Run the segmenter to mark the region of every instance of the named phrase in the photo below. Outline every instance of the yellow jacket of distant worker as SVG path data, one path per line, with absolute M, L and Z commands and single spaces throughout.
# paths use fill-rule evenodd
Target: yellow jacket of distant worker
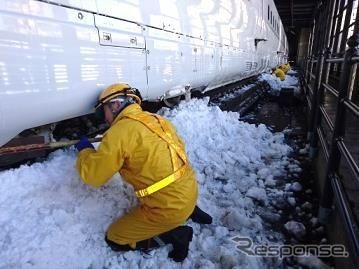
M 289 63 L 285 64 L 281 64 L 279 67 L 282 71 L 283 69 L 283 71 L 286 75 L 287 73 L 291 68 Z
M 285 74 L 281 68 L 277 68 L 273 73 L 276 77 L 280 78 L 281 81 L 285 80 Z
M 287 73 L 291 68 L 291 67 L 290 63 L 287 63 L 286 65 L 287 69 Z
M 98 187 L 106 183 L 115 173 L 119 171 L 123 179 L 133 186 L 135 191 L 146 188 L 173 173 L 172 161 L 168 144 L 141 122 L 128 118 L 129 114 L 144 113 L 138 104 L 132 104 L 127 107 L 118 115 L 108 131 L 105 134 L 97 150 L 89 148 L 82 150 L 79 154 L 77 162 L 77 167 L 80 175 L 84 182 L 94 187 Z M 169 185 L 150 195 L 144 197 L 140 197 L 140 202 L 141 212 L 148 221 L 160 223 L 158 232 L 165 231 L 164 226 L 172 227 L 183 222 L 189 217 L 193 210 L 197 199 L 197 183 L 195 174 L 189 163 L 182 177 Z M 184 150 L 184 144 L 178 136 L 172 124 L 168 120 L 164 119 L 170 127 L 172 139 Z M 162 128 L 155 117 L 150 116 L 151 123 L 157 128 Z

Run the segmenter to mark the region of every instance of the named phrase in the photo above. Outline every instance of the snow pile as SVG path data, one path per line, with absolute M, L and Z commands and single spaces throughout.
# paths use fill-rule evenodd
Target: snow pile
M 237 88 L 233 91 L 230 92 L 226 94 L 217 100 L 220 102 L 226 101 L 227 100 L 232 99 L 238 96 L 243 94 L 245 92 L 254 87 L 254 84 L 249 84 L 251 85 L 246 85 L 242 87 Z
M 285 80 L 283 81 L 281 81 L 282 87 L 298 87 L 299 81 L 298 83 L 298 78 L 294 76 L 286 75 Z
M 260 75 L 259 78 L 260 81 L 265 81 L 269 84 L 271 89 L 273 93 L 279 92 L 281 90 L 282 86 L 282 81 L 277 77 L 276 76 L 269 73 L 264 73 Z
M 296 75 L 299 73 L 295 70 L 291 69 L 287 72 L 287 75 Z
M 331 267 L 327 265 L 321 260 L 317 257 L 311 254 L 312 253 L 308 253 L 305 255 L 296 257 L 296 260 L 298 263 L 306 268 L 313 269 L 331 269 Z
M 295 94 L 299 94 L 300 90 L 299 84 L 298 77 L 294 76 L 290 76 L 289 71 L 285 77 L 285 80 L 281 81 L 279 78 L 274 75 L 268 73 L 264 73 L 260 75 L 259 80 L 261 81 L 265 81 L 269 84 L 271 88 L 271 92 L 276 95 L 278 95 L 282 87 L 283 88 L 293 88 Z
M 209 107 L 207 99 L 180 103 L 178 108 L 161 112 L 174 123 L 185 142 L 190 160 L 197 173 L 200 190 L 198 205 L 213 216 L 214 221 L 213 225 L 201 225 L 189 222 L 195 231 L 188 257 L 182 264 L 178 264 L 167 258 L 169 246 L 154 250 L 147 254 L 139 252 L 117 253 L 111 251 L 103 240 L 105 231 L 110 223 L 127 212 L 136 202 L 131 187 L 122 182 L 119 175 L 115 175 L 111 181 L 100 189 L 92 189 L 81 182 L 75 169 L 76 153 L 73 149 L 59 150 L 50 155 L 47 161 L 0 172 L 0 203 L 1 207 L 0 220 L 0 267 L 7 268 L 180 268 L 233 268 L 264 268 L 275 265 L 282 261 L 247 256 L 237 251 L 234 244 L 229 239 L 236 235 L 250 236 L 254 242 L 264 244 L 276 234 L 265 229 L 267 223 L 256 213 L 267 204 L 271 194 L 279 191 L 275 189 L 276 177 L 283 175 L 288 164 L 286 155 L 292 150 L 283 142 L 284 137 L 281 133 L 273 134 L 263 125 L 257 126 L 238 121 L 238 113 L 221 111 L 218 107 Z

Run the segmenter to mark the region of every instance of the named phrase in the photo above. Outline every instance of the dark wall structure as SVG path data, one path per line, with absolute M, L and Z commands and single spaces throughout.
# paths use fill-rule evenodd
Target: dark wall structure
M 299 45 L 308 42 L 309 38 L 307 35 L 307 41 L 303 40 L 303 36 L 302 29 L 310 29 L 313 21 L 314 12 L 318 3 L 318 0 L 274 0 L 283 24 L 285 29 L 286 34 L 288 39 L 289 47 L 289 61 L 296 62 L 298 59 L 298 53 Z
M 296 60 L 296 64 L 301 67 L 304 67 L 306 62 L 307 53 L 309 44 L 309 40 L 311 32 L 311 29 L 309 28 L 301 28 L 299 34 L 296 52 L 295 58 Z
M 310 155 L 316 166 L 318 187 L 320 195 L 320 202 L 319 217 L 321 222 L 326 224 L 329 232 L 329 244 L 341 244 L 345 246 L 350 255 L 345 258 L 335 258 L 336 268 L 359 268 L 359 142 L 359 67 L 359 13 L 357 0 L 323 0 L 315 3 L 315 9 L 309 24 L 294 28 L 299 39 L 297 45 L 291 49 L 296 51 L 295 58 L 302 71 L 307 104 L 310 147 Z M 284 5 L 284 1 L 275 1 L 280 5 Z M 293 26 L 288 26 L 290 30 Z

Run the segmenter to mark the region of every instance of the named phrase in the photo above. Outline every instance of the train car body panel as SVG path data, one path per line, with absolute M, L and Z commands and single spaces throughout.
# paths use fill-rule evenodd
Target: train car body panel
M 107 85 L 121 81 L 139 88 L 145 100 L 156 100 L 181 93 L 186 87 L 193 88 L 210 89 L 260 73 L 284 61 L 287 53 L 287 46 L 284 32 L 272 0 L 235 1 L 223 0 L 182 1 L 166 0 L 151 1 L 139 0 L 126 1 L 114 0 L 61 0 L 47 1 L 25 0 L 4 0 L 0 9 L 0 146 L 23 130 L 90 113 L 93 109 L 93 105 L 99 93 Z M 271 9 L 269 20 L 266 13 L 269 5 Z M 262 40 L 256 44 L 255 39 Z

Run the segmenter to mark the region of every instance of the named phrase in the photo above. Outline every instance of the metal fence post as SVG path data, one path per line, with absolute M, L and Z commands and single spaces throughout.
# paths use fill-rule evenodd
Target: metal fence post
M 310 60 L 310 56 L 307 55 L 306 58 L 305 65 L 304 80 L 306 84 L 308 84 L 309 68 Z
M 347 43 L 349 47 L 345 54 L 341 72 L 339 93 L 336 114 L 333 133 L 329 155 L 329 159 L 327 164 L 324 188 L 320 203 L 319 214 L 318 216 L 321 223 L 328 223 L 330 219 L 331 208 L 333 203 L 333 190 L 331 184 L 332 175 L 336 174 L 339 168 L 340 158 L 340 152 L 338 148 L 337 141 L 343 138 L 345 131 L 345 107 L 344 102 L 347 97 L 352 74 L 351 72 L 352 64 L 351 59 L 355 56 L 359 56 L 359 52 L 358 48 L 359 42 L 359 35 L 354 35 L 349 38 Z
M 323 75 L 324 75 L 328 72 L 329 64 L 327 61 L 328 58 L 331 53 L 329 49 L 329 47 L 323 54 L 321 58 L 323 66 L 322 71 L 320 75 L 319 81 L 317 81 L 318 85 L 315 86 L 318 87 L 315 98 L 315 112 L 314 110 L 311 116 L 313 117 L 311 120 L 313 124 L 309 127 L 313 129 L 311 129 L 310 144 L 309 156 L 312 160 L 313 159 L 317 156 L 318 150 L 318 134 L 316 130 L 320 123 L 321 119 L 321 113 L 320 108 L 322 104 L 323 94 L 324 90 L 322 84 L 324 78 L 325 81 L 325 76 L 323 79 Z
M 308 62 L 307 66 L 308 66 L 307 68 L 306 77 L 305 79 L 307 84 L 309 85 L 311 77 L 310 76 L 311 70 L 312 72 L 313 60 L 313 56 L 311 55 L 312 56 L 308 56 Z
M 316 73 L 314 85 L 313 90 L 313 94 L 311 102 L 311 108 L 312 108 L 309 122 L 309 126 L 308 131 L 309 131 L 308 136 L 310 140 L 310 142 L 313 138 L 313 134 L 314 134 L 316 129 L 315 122 L 316 114 L 318 113 L 319 107 L 319 96 L 322 77 L 323 67 L 324 67 L 325 55 L 324 50 L 321 50 L 318 56 L 318 60 L 316 68 Z M 315 157 L 315 153 L 312 152 L 314 148 L 310 148 L 310 156 L 311 158 Z

